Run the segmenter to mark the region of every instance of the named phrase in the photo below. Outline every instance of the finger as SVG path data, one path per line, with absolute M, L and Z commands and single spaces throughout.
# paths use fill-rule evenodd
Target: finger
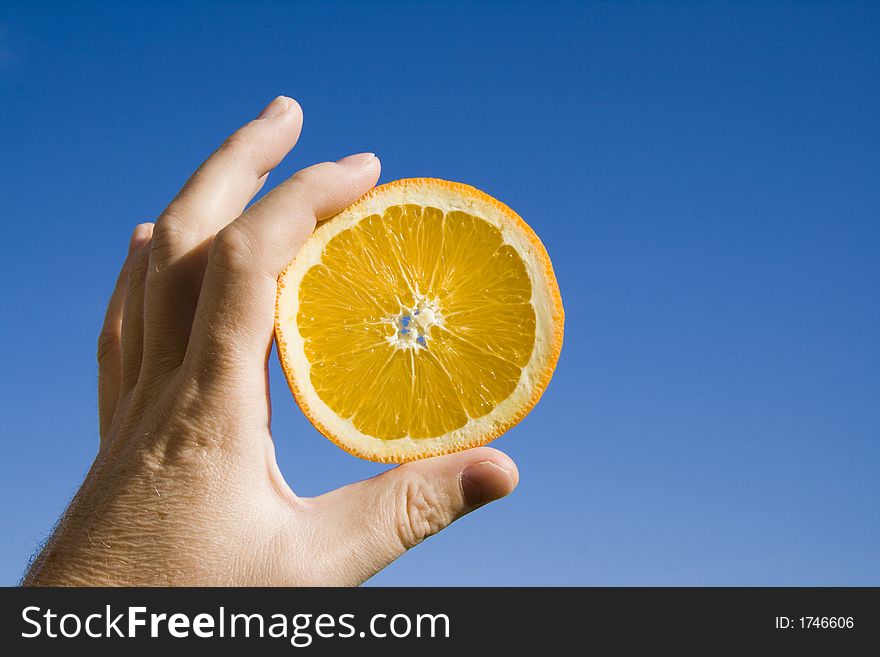
M 121 353 L 121 381 L 119 393 L 120 400 L 130 392 L 138 381 L 142 358 L 145 281 L 149 264 L 149 257 L 154 224 L 144 224 L 144 241 L 142 246 L 132 254 L 123 314 L 121 333 L 122 338 Z
M 269 176 L 268 172 L 259 178 L 255 185 L 253 192 L 251 196 L 251 200 L 261 191 L 265 184 Z
M 151 254 L 146 296 L 144 347 L 148 361 L 157 351 L 161 362 L 179 364 L 185 350 L 203 276 L 208 247 L 215 234 L 241 214 L 247 204 L 260 189 L 269 171 L 277 165 L 296 143 L 301 129 L 302 115 L 299 105 L 291 98 L 277 97 L 257 118 L 235 132 L 193 174 L 156 223 Z
M 476 508 L 507 495 L 513 491 L 519 480 L 517 467 L 509 457 L 495 449 L 485 447 L 401 465 L 374 478 L 353 484 L 311 500 L 311 522 L 315 522 L 321 539 L 322 570 L 328 583 L 346 586 L 361 583 L 413 547 Z
M 374 154 L 360 154 L 335 162 L 323 163 L 304 169 L 274 189 L 238 219 L 218 234 L 212 245 L 186 365 L 209 379 L 218 373 L 218 369 L 231 364 L 238 373 L 242 364 L 259 366 L 252 371 L 260 377 L 272 341 L 277 277 L 293 258 L 314 229 L 317 221 L 335 215 L 362 196 L 376 184 L 381 166 Z
M 98 342 L 98 389 L 99 425 L 102 448 L 109 427 L 114 415 L 118 399 L 121 382 L 122 361 L 121 344 L 124 306 L 134 254 L 148 241 L 152 224 L 140 224 L 134 230 L 131 236 L 127 255 L 119 274 L 108 304 Z

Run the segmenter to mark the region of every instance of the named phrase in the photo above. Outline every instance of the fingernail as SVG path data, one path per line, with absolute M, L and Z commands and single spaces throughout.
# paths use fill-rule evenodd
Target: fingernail
M 366 153 L 353 154 L 337 160 L 336 163 L 343 166 L 354 167 L 360 166 L 375 158 L 375 154 L 370 152 L 364 152 Z
M 511 492 L 513 482 L 511 474 L 504 468 L 490 461 L 485 461 L 468 466 L 462 473 L 460 478 L 461 488 L 465 501 L 472 507 L 477 507 L 505 496 Z
M 275 117 L 280 115 L 287 111 L 291 106 L 291 100 L 284 96 L 277 96 L 272 102 L 267 105 L 257 117 L 257 119 L 262 119 Z

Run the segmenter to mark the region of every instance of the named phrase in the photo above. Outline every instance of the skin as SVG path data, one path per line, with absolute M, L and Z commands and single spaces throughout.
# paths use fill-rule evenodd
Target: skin
M 320 221 L 337 213 L 374 187 L 380 172 L 380 161 L 368 152 L 306 168 L 282 183 L 244 211 L 271 171 L 295 145 L 302 126 L 302 110 L 292 98 L 279 97 L 230 137 L 200 166 L 154 224 L 137 225 L 108 308 L 98 347 L 100 447 L 83 484 L 22 581 L 28 585 L 358 585 L 411 548 L 470 511 L 510 493 L 519 481 L 515 464 L 501 452 L 485 447 L 402 465 L 377 476 L 313 498 L 297 497 L 278 469 L 270 426 L 268 360 L 272 343 L 276 279 Z

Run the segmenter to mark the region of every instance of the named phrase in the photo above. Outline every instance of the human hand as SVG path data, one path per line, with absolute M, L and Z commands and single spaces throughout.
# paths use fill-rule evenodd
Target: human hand
M 306 168 L 282 183 L 245 211 L 271 171 L 294 146 L 303 123 L 298 103 L 279 96 L 259 116 L 236 132 L 197 170 L 155 223 L 138 225 L 108 308 L 98 348 L 100 449 L 86 479 L 22 582 L 27 585 L 354 585 L 363 582 L 412 547 L 476 507 L 509 494 L 519 481 L 515 464 L 501 452 L 485 447 L 402 465 L 377 476 L 311 499 L 296 496 L 277 467 L 270 427 L 268 360 L 271 350 L 277 278 L 320 221 L 334 215 L 366 193 L 377 182 L 381 164 L 372 154 L 360 154 Z

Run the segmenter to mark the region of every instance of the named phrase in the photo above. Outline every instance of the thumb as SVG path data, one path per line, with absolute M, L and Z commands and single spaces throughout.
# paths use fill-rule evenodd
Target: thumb
M 373 478 L 346 486 L 311 500 L 317 534 L 322 536 L 320 551 L 325 580 L 342 586 L 361 583 L 422 541 L 442 530 L 458 518 L 481 506 L 510 494 L 519 481 L 518 469 L 510 458 L 498 450 L 483 447 L 453 454 L 404 464 Z

